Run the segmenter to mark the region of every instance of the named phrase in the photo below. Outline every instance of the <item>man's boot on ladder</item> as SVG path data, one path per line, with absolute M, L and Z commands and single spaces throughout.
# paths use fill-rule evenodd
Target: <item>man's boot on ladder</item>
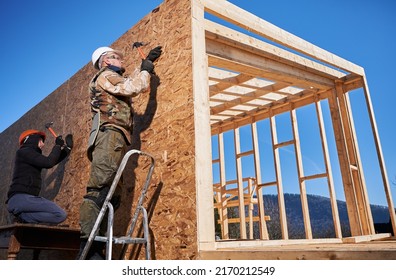
M 87 254 L 86 259 L 89 260 L 105 260 L 105 256 L 104 251 L 105 247 L 105 243 L 96 241 L 94 241 L 91 246 Z M 87 243 L 88 239 L 81 239 L 80 241 L 80 245 L 79 252 L 76 258 L 76 260 L 79 260 L 84 249 Z

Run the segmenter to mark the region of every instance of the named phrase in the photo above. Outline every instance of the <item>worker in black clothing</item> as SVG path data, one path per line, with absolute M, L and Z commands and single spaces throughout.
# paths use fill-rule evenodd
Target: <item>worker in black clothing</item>
M 41 170 L 51 168 L 65 159 L 70 152 L 73 145 L 72 134 L 67 135 L 65 138 L 67 145 L 60 135 L 55 139 L 55 144 L 50 154 L 47 156 L 42 155 L 42 150 L 46 136 L 45 133 L 37 130 L 30 129 L 25 131 L 20 135 L 19 140 L 20 147 L 16 153 L 12 183 L 8 192 L 7 209 L 10 213 L 14 215 L 17 221 L 27 223 L 33 223 L 58 224 L 63 222 L 67 217 L 67 213 L 54 202 L 39 196 L 42 184 Z

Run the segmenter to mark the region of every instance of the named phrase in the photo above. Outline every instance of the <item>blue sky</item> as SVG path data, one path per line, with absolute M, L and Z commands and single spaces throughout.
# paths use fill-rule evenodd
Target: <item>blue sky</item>
M 39 0 L 35 1 L 14 1 L 6 0 L 0 2 L 0 21 L 2 40 L 0 47 L 2 66 L 0 71 L 2 104 L 0 111 L 0 133 L 7 128 L 90 61 L 91 54 L 98 46 L 109 45 L 117 39 L 143 17 L 160 4 L 163 0 L 137 1 L 132 0 L 110 1 L 78 1 L 74 0 L 60 1 Z M 291 0 L 266 1 L 262 0 L 230 0 L 235 4 L 275 25 L 331 52 L 365 68 L 388 173 L 391 182 L 396 176 L 395 133 L 394 122 L 396 118 L 396 92 L 393 85 L 396 74 L 396 0 L 326 0 L 322 1 L 312 0 L 295 1 Z M 363 149 L 374 150 L 369 143 L 358 143 Z M 372 170 L 366 170 L 366 179 L 370 180 Z M 365 131 L 357 124 L 357 129 L 364 137 Z M 396 186 L 392 184 L 393 197 L 395 197 Z M 382 203 L 380 198 L 372 203 Z M 375 187 L 371 192 L 376 193 Z M 356 102 L 362 102 L 357 98 Z

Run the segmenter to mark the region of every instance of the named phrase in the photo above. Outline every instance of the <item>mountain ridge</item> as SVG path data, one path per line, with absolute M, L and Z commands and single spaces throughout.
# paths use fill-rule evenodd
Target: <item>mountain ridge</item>
M 307 195 L 308 205 L 312 232 L 313 238 L 336 238 L 335 233 L 330 202 L 329 198 L 317 195 Z M 300 194 L 287 194 L 284 195 L 288 234 L 290 239 L 305 239 L 305 231 L 301 203 Z M 279 220 L 278 195 L 263 195 L 265 215 L 270 216 L 270 220 L 266 222 L 270 240 L 282 239 L 282 235 Z M 387 227 L 390 218 L 388 208 L 380 205 L 371 205 L 372 216 L 377 230 L 377 224 L 384 226 L 386 231 Z M 342 237 L 351 237 L 346 201 L 337 200 L 337 204 L 342 232 Z M 234 224 L 229 224 L 229 230 L 230 238 L 239 238 L 239 223 Z M 237 218 L 239 214 L 237 207 L 228 208 L 228 218 Z M 253 235 L 255 239 L 259 238 L 259 226 L 257 221 L 253 226 Z M 253 213 L 256 217 L 258 213 L 257 205 L 254 205 Z M 219 235 L 220 226 L 216 226 L 217 235 Z M 249 227 L 247 222 L 247 232 L 249 236 Z

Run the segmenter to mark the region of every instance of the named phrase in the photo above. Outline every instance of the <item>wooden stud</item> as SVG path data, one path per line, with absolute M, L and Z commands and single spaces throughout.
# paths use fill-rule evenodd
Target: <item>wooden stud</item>
M 333 221 L 335 232 L 336 238 L 341 238 L 342 234 L 339 215 L 337 201 L 334 186 L 333 176 L 328 147 L 327 137 L 326 135 L 324 122 L 322 110 L 320 101 L 316 99 L 315 105 L 316 111 L 319 127 L 321 139 L 322 149 L 324 157 L 326 172 L 328 186 L 329 192 L 329 196 L 331 205 Z
M 257 34 L 274 42 L 295 50 L 319 60 L 347 71 L 361 75 L 365 75 L 363 68 L 333 54 L 310 43 L 264 20 L 228 2 L 218 2 L 211 0 L 202 0 L 205 7 L 205 11 L 249 31 Z
M 303 166 L 302 157 L 298 127 L 297 117 L 295 108 L 290 110 L 292 126 L 294 141 L 295 156 L 296 160 L 297 169 L 299 180 L 300 196 L 301 200 L 303 217 L 304 223 L 305 235 L 307 239 L 312 239 L 312 230 L 310 221 L 308 201 L 307 198 L 306 186 L 305 181 L 300 179 L 304 177 L 304 171 Z
M 301 56 L 268 43 L 259 40 L 255 38 L 208 20 L 205 20 L 206 37 L 212 40 L 215 40 L 224 44 L 232 46 L 256 53 L 276 61 L 292 65 L 298 68 L 304 69 L 307 71 L 315 73 L 320 73 L 320 75 L 326 76 L 334 80 L 345 77 L 345 73 L 338 71 L 323 64 L 305 58 Z
M 374 139 L 374 142 L 376 147 L 377 155 L 380 167 L 384 189 L 389 211 L 393 232 L 396 233 L 396 218 L 394 209 L 395 209 L 393 201 L 386 168 L 385 164 L 381 145 L 374 113 L 367 81 L 365 76 L 363 76 L 363 82 L 364 86 L 363 88 L 365 96 L 366 104 L 368 111 L 369 117 Z
M 252 122 L 251 128 L 252 132 L 252 136 L 254 156 L 254 161 L 256 178 L 257 182 L 256 181 L 257 187 L 258 209 L 259 220 L 260 230 L 260 235 L 261 239 L 267 240 L 269 239 L 267 227 L 265 219 L 265 209 L 264 204 L 263 193 L 262 188 L 259 188 L 258 185 L 262 184 L 261 167 L 260 160 L 259 145 L 258 141 L 257 124 L 256 122 Z
M 347 146 L 354 150 L 349 155 L 353 155 L 350 167 L 351 167 L 352 174 L 355 182 L 356 193 L 358 200 L 359 213 L 361 217 L 361 226 L 363 229 L 363 234 L 375 234 L 374 224 L 371 211 L 364 174 L 362 165 L 360 157 L 360 152 L 355 130 L 354 121 L 352 114 L 349 97 L 349 93 L 345 92 L 344 96 L 345 98 L 346 114 L 349 120 L 348 122 L 349 126 L 350 136 L 346 139 L 350 138 L 351 143 Z
M 240 152 L 241 154 L 240 139 L 240 133 L 239 128 L 235 128 L 234 130 L 234 134 L 236 161 L 236 166 L 238 194 L 239 206 L 240 229 L 240 237 L 241 239 L 245 239 L 247 238 L 246 231 L 246 219 L 244 201 L 244 190 L 243 183 L 242 166 L 242 162 L 241 157 L 239 157 Z
M 222 229 L 222 239 L 229 239 L 228 218 L 227 195 L 226 187 L 227 187 L 226 181 L 225 170 L 225 161 L 224 140 L 224 136 L 222 132 L 218 136 L 218 146 L 220 162 L 220 191 L 221 199 L 220 197 L 221 207 L 217 209 L 219 209 L 219 213 L 221 221 L 222 221 L 221 225 Z
M 271 115 L 270 122 L 272 141 L 274 161 L 277 186 L 278 198 L 278 203 L 279 211 L 280 223 L 282 234 L 282 239 L 288 239 L 288 230 L 287 225 L 285 205 L 282 179 L 280 161 L 279 150 L 276 146 L 278 143 L 276 124 L 275 117 Z
M 211 164 L 210 121 L 208 80 L 208 64 L 205 52 L 205 40 L 203 20 L 204 18 L 204 8 L 201 1 L 191 1 L 192 17 L 192 58 L 194 109 L 195 139 L 195 179 L 197 198 L 197 220 L 198 242 L 199 250 L 213 247 L 215 239 L 213 204 L 213 196 Z

